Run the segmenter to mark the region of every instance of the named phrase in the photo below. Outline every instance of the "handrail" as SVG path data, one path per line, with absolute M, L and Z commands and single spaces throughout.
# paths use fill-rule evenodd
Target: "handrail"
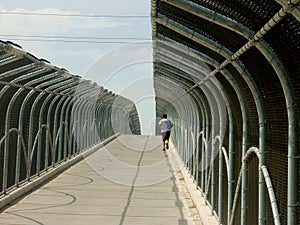
M 224 153 L 223 154 L 225 158 L 226 167 L 227 173 L 227 177 L 229 183 L 231 178 L 228 176 L 230 175 L 229 168 L 229 160 L 228 155 L 226 151 L 225 147 L 223 147 L 220 149 L 220 153 Z
M 260 168 L 262 171 L 268 192 L 271 206 L 275 225 L 281 225 L 280 218 L 274 190 L 270 176 L 266 165 L 260 165 L 260 163 L 259 162 Z M 239 199 L 242 177 L 242 167 L 241 167 L 237 183 L 232 209 L 231 217 L 230 221 L 230 225 L 234 224 L 235 217 L 238 203 L 238 197 Z M 255 154 L 260 162 L 260 153 L 258 148 L 254 147 L 250 147 L 245 154 L 242 159 L 242 163 L 249 160 L 252 155 Z M 219 150 L 221 155 L 222 154 L 223 154 L 225 159 L 227 174 L 228 181 L 230 181 L 229 174 L 230 176 L 229 169 L 229 161 L 227 152 L 225 147 L 221 147 Z M 204 195 L 205 197 L 205 202 L 207 202 L 207 197 L 210 185 L 211 171 L 211 165 L 210 167 L 209 174 L 205 191 Z M 202 130 L 199 134 L 199 138 L 201 134 L 202 136 L 202 140 L 205 140 L 204 133 Z
M 42 124 L 41 128 L 38 131 L 34 140 L 30 157 L 30 162 L 32 161 L 36 145 L 38 142 L 38 140 L 39 136 L 43 129 L 44 127 L 47 130 L 49 130 L 48 126 L 46 124 Z M 47 144 L 50 144 L 51 157 L 51 161 L 53 162 L 54 165 L 54 149 L 52 143 L 52 137 L 50 133 L 48 133 L 49 143 Z
M 260 168 L 262 170 L 268 191 L 269 196 L 272 209 L 273 216 L 275 225 L 279 225 L 281 224 L 280 219 L 280 214 L 279 214 L 275 196 L 274 191 L 271 180 L 266 165 L 261 165 Z M 233 225 L 234 223 L 238 201 L 239 194 L 241 185 L 242 172 L 242 168 L 241 167 L 240 171 L 236 189 L 234 199 L 234 203 L 232 208 L 232 212 L 231 216 L 230 225 Z M 249 160 L 251 155 L 255 154 L 260 162 L 261 159 L 259 149 L 255 147 L 250 147 L 246 153 L 243 157 L 242 162 L 247 161 Z
M 0 140 L 0 149 L 2 144 L 5 140 L 6 140 L 12 132 L 16 132 L 19 138 L 20 135 L 21 139 L 21 144 L 24 156 L 25 161 L 26 173 L 27 177 L 30 172 L 30 170 L 28 162 L 28 156 L 26 150 L 25 142 L 24 141 L 23 136 L 20 131 L 16 128 L 13 128 L 9 129 L 8 133 L 5 134 Z M 2 192 L 0 193 L 6 193 L 7 188 L 6 183 L 7 185 L 7 181 L 6 181 L 4 182 L 3 183 Z M 4 164 L 6 163 L 8 162 L 4 162 Z M 5 179 L 5 176 L 4 177 Z
M 58 68 L 14 47 L 10 44 L 0 43 L 0 47 L 2 51 L 0 66 L 2 71 L 0 77 L 0 83 L 3 87 L 0 91 L 0 100 L 3 107 L 3 112 L 5 116 L 0 118 L 5 129 L 0 137 L 0 151 L 4 151 L 1 163 L 3 169 L 0 173 L 0 202 L 2 196 L 16 187 L 21 183 L 29 182 L 34 177 L 49 173 L 48 169 L 56 166 L 60 167 L 59 163 L 65 160 L 72 160 L 72 156 L 82 153 L 95 145 L 102 138 L 108 138 L 117 133 L 109 122 L 112 116 L 118 121 L 117 115 L 111 115 L 113 106 L 115 111 L 124 113 L 124 107 L 134 105 L 131 100 L 113 93 L 93 82 L 71 74 L 64 69 Z M 140 126 L 136 107 L 130 107 L 130 111 L 126 112 L 127 122 L 135 121 L 131 128 L 133 134 L 140 134 Z M 95 120 L 101 121 L 97 123 L 102 129 L 94 133 Z M 85 125 L 85 134 L 82 130 L 82 118 L 89 120 Z M 103 112 L 95 113 L 93 109 L 98 108 L 100 104 Z M 20 64 L 16 63 L 18 58 L 26 59 Z M 120 103 L 115 105 L 114 100 L 118 97 Z M 130 132 L 124 129 L 124 135 Z M 83 116 L 76 115 L 83 111 Z M 120 126 L 125 126 L 119 120 Z M 8 62 L 12 66 L 5 66 Z M 89 113 L 86 118 L 84 112 Z M 58 151 L 59 157 L 55 156 Z M 80 135 L 76 136 L 78 130 Z M 13 135 L 10 133 L 18 133 Z

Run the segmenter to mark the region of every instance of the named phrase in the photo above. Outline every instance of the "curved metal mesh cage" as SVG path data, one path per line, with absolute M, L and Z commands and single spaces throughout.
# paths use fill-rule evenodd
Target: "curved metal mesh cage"
M 154 80 L 157 114 L 166 113 L 175 121 L 173 140 L 184 162 L 220 224 L 300 224 L 299 210 L 299 157 L 300 53 L 300 18 L 299 1 L 273 1 L 253 0 L 249 1 L 235 0 L 226 1 L 216 0 L 152 0 L 152 22 L 154 49 Z
M 113 135 L 118 133 L 131 134 L 140 134 L 140 126 L 137 111 L 133 102 L 126 98 L 115 94 L 96 84 L 69 73 L 65 70 L 57 68 L 44 60 L 40 60 L 7 42 L 0 42 L 0 173 L 0 193 L 3 195 L 35 177 L 45 173 L 51 168 L 58 166 L 62 161 L 66 161 Z

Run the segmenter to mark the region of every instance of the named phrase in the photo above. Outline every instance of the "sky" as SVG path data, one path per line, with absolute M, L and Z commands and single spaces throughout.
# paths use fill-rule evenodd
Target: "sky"
M 150 12 L 151 0 L 112 0 L 108 1 L 100 0 L 42 0 L 28 0 L 24 1 L 16 0 L 0 0 L 0 39 L 4 41 L 12 41 L 38 58 L 44 58 L 56 66 L 67 70 L 74 75 L 79 75 L 85 79 L 91 80 L 101 86 L 130 99 L 136 104 L 140 117 L 143 134 L 154 134 L 154 126 L 155 118 L 153 81 L 152 76 L 152 53 Z

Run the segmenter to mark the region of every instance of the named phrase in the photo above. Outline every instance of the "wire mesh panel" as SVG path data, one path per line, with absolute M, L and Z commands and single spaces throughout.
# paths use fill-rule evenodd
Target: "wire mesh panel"
M 239 0 L 222 1 L 216 0 L 152 0 L 152 23 L 154 47 L 154 85 L 157 98 L 156 105 L 158 117 L 162 112 L 171 115 L 177 114 L 176 122 L 180 124 L 173 138 L 185 164 L 201 190 L 211 209 L 221 224 L 282 224 L 295 225 L 300 223 L 299 210 L 299 136 L 300 74 L 299 67 L 300 53 L 299 46 L 300 34 L 299 1 L 274 1 L 268 2 L 260 0 L 243 1 Z M 203 93 L 207 101 L 192 94 L 195 90 Z M 196 174 L 194 166 L 196 157 L 200 165 Z M 168 66 L 174 67 L 172 71 L 162 72 Z M 205 109 L 199 108 L 196 102 L 201 102 Z M 201 139 L 191 134 L 201 133 Z M 177 92 L 183 86 L 180 96 L 173 92 Z M 216 138 L 221 141 L 216 148 Z M 192 151 L 194 156 L 187 157 Z M 191 118 L 198 114 L 197 119 Z M 165 88 L 170 85 L 173 89 Z M 190 145 L 195 142 L 198 146 Z M 163 79 L 165 85 L 161 85 Z
M 22 183 L 26 182 L 36 176 L 40 176 L 42 172 L 46 172 L 52 167 L 57 167 L 61 162 L 65 161 L 113 135 L 117 133 L 132 134 L 140 134 L 140 126 L 137 111 L 132 101 L 117 95 L 95 84 L 80 77 L 71 75 L 64 69 L 60 69 L 50 64 L 40 60 L 7 42 L 0 42 L 0 165 L 0 198 L 16 188 Z M 120 120 L 122 114 L 124 120 Z M 113 127 L 112 120 L 115 124 Z

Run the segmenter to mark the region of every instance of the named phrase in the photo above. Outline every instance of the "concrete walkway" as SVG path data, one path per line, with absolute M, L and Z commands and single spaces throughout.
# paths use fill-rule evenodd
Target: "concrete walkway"
M 165 153 L 161 151 L 160 137 L 154 136 L 126 136 L 122 135 L 90 156 L 86 158 L 57 177 L 4 211 L 0 215 L 0 224 L 11 225 L 20 224 L 71 225 L 149 225 L 196 225 L 201 224 L 193 203 L 189 197 L 187 191 L 180 178 L 176 173 L 177 169 L 171 154 L 172 148 Z

